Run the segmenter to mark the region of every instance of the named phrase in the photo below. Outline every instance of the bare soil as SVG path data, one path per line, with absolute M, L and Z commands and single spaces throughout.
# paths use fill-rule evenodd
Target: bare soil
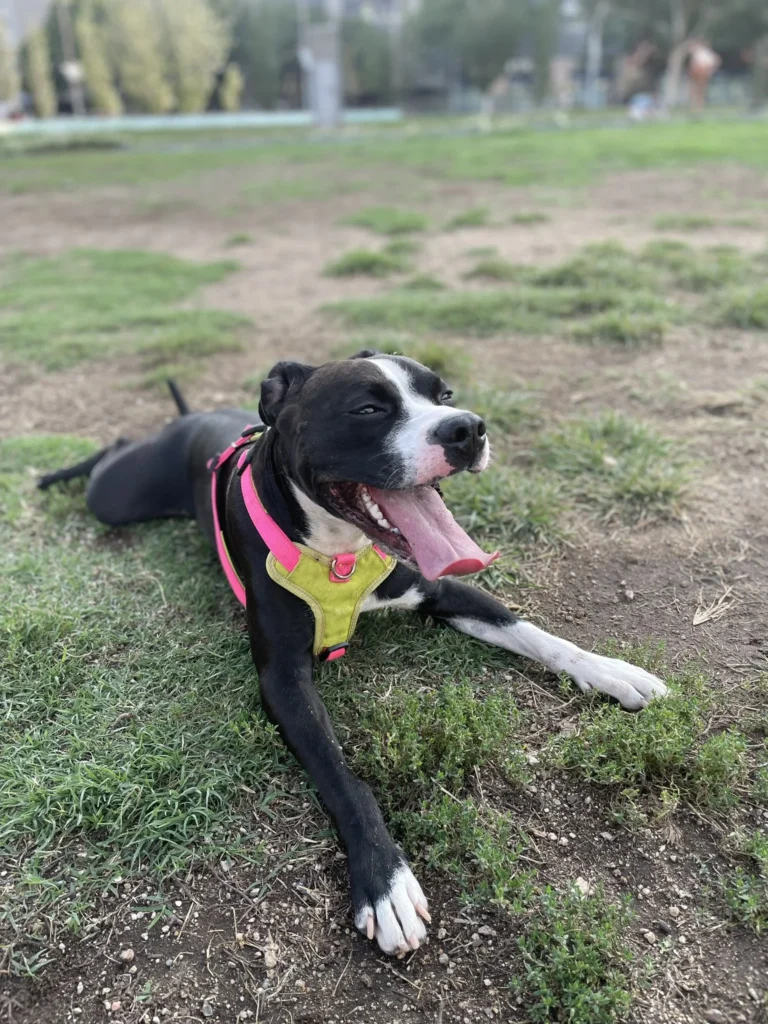
M 129 882 L 77 940 L 62 934 L 59 957 L 37 981 L 0 977 L 0 1019 L 23 1024 L 165 1021 L 362 1022 L 381 1024 L 526 1019 L 508 987 L 517 929 L 498 917 L 464 911 L 451 881 L 425 880 L 435 918 L 428 945 L 402 962 L 386 959 L 351 929 L 342 857 L 333 839 L 302 860 L 289 853 L 324 826 L 322 813 L 309 801 L 301 818 L 264 827 L 270 888 L 255 902 L 246 892 L 254 878 L 225 864 L 179 881 L 163 890 L 170 915 L 156 922 L 139 910 L 157 887 Z M 699 470 L 680 521 L 644 523 L 632 530 L 612 522 L 582 524 L 578 542 L 540 567 L 539 589 L 526 598 L 526 610 L 538 623 L 587 647 L 617 635 L 628 641 L 664 638 L 671 665 L 699 658 L 735 700 L 740 682 L 765 670 L 768 647 L 768 530 L 764 513 L 768 465 L 768 393 L 754 386 L 768 371 L 768 341 L 738 332 L 679 327 L 662 350 L 627 354 L 537 338 L 501 338 L 469 345 L 479 375 L 537 389 L 542 410 L 553 418 L 611 407 L 649 419 L 692 451 Z M 322 361 L 340 340 L 337 327 L 318 307 L 337 298 L 383 291 L 387 283 L 322 277 L 324 263 L 353 247 L 375 243 L 366 231 L 338 225 L 340 218 L 366 204 L 394 201 L 392 181 L 367 182 L 367 191 L 315 200 L 239 206 L 235 217 L 225 211 L 223 194 L 259 182 L 231 172 L 193 188 L 158 187 L 150 209 L 130 189 L 0 198 L 0 254 L 21 250 L 43 254 L 80 246 L 149 248 L 193 259 L 238 258 L 243 269 L 207 291 L 201 302 L 250 316 L 244 352 L 211 360 L 187 390 L 193 408 L 254 402 L 243 382 L 281 357 Z M 743 929 L 733 929 L 708 911 L 700 865 L 717 862 L 717 824 L 678 814 L 675 828 L 625 832 L 606 824 L 609 810 L 597 792 L 551 790 L 545 780 L 514 806 L 521 827 L 538 838 L 541 869 L 552 878 L 583 878 L 637 899 L 637 951 L 656 957 L 655 979 L 636 1007 L 636 1019 L 655 1024 L 767 1021 L 768 959 L 765 945 Z M 535 194 L 483 184 L 419 183 L 419 206 L 440 225 L 453 213 L 478 205 L 492 207 L 494 227 L 426 234 L 418 268 L 458 285 L 471 263 L 467 250 L 494 245 L 508 260 L 550 262 L 568 256 L 586 242 L 616 238 L 632 249 L 658 236 L 651 223 L 660 213 L 712 213 L 721 225 L 683 237 L 693 244 L 727 243 L 754 252 L 764 246 L 764 231 L 725 226 L 728 218 L 748 216 L 768 227 L 768 180 L 754 172 L 721 166 L 684 174 L 632 172 L 575 192 Z M 15 366 L 0 376 L 0 436 L 39 432 L 80 433 L 104 442 L 157 429 L 173 412 L 165 393 L 135 389 L 138 365 L 129 358 L 49 374 Z M 543 730 L 566 728 L 572 708 L 543 677 L 540 685 L 511 673 L 521 701 L 535 706 Z M 694 627 L 694 613 L 729 588 L 736 603 L 719 619 Z M 549 213 L 549 223 L 520 227 L 509 222 L 513 213 L 531 208 Z M 649 928 L 672 939 L 663 957 L 640 936 Z M 236 230 L 251 233 L 253 244 L 227 250 L 224 241 Z

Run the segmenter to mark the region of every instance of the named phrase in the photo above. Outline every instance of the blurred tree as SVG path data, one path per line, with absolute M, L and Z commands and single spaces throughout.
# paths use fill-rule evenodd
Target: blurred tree
M 141 111 L 156 114 L 166 113 L 174 107 L 175 97 L 168 79 L 168 68 L 163 43 L 161 27 L 153 0 L 131 0 L 127 2 L 117 2 L 113 1 L 108 7 L 111 43 L 119 85 L 123 96 L 132 108 Z
M 156 0 L 163 23 L 166 60 L 179 111 L 185 113 L 205 111 L 214 88 L 217 75 L 226 61 L 230 43 L 224 24 L 205 0 Z
M 112 70 L 109 59 L 108 39 L 106 27 L 101 20 L 97 20 L 97 12 L 93 3 L 80 4 L 80 9 L 75 18 L 75 33 L 80 59 L 83 66 L 85 81 L 93 108 L 96 112 L 111 116 L 119 116 L 123 110 L 122 100 L 114 84 Z
M 20 82 L 15 51 L 11 45 L 5 31 L 4 23 L 0 19 L 0 102 L 8 102 L 17 98 L 20 88 Z
M 238 65 L 234 63 L 230 63 L 225 70 L 219 89 L 219 104 L 222 110 L 229 111 L 236 111 L 240 109 L 241 97 L 244 84 L 243 76 Z
M 556 54 L 560 21 L 561 0 L 530 0 L 530 27 L 532 35 L 534 67 L 533 89 L 536 102 L 541 103 L 550 93 L 552 61 Z
M 529 14 L 528 0 L 483 0 L 482 4 L 471 0 L 424 0 L 422 7 L 409 21 L 406 28 L 408 57 L 407 74 L 412 83 L 426 69 L 439 70 L 449 79 L 458 79 L 485 91 L 501 73 L 507 60 L 515 55 Z M 548 5 L 552 0 L 543 0 Z
M 233 41 L 232 58 L 241 68 L 245 80 L 244 93 L 247 103 L 272 110 L 288 92 L 293 99 L 298 99 L 300 78 L 297 55 L 298 43 L 298 25 L 295 6 L 285 0 L 239 0 L 233 25 Z
M 390 101 L 392 92 L 392 55 L 389 35 L 384 29 L 361 18 L 347 18 L 342 22 L 341 35 L 344 77 L 344 93 L 347 100 L 358 103 L 367 101 L 380 103 Z
M 28 89 L 31 94 L 35 111 L 38 117 L 47 118 L 55 116 L 58 108 L 56 93 L 53 82 L 47 37 L 42 29 L 37 29 L 28 36 L 25 48 L 25 79 Z

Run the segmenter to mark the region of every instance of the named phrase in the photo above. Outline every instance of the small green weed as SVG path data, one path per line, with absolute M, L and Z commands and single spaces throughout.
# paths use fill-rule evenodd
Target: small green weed
M 646 315 L 618 310 L 614 310 L 594 316 L 584 323 L 573 325 L 572 336 L 575 340 L 591 344 L 611 344 L 631 348 L 645 348 L 662 344 L 669 324 L 659 315 Z
M 527 268 L 498 256 L 491 256 L 480 259 L 465 275 L 468 279 L 477 278 L 505 281 L 523 281 L 530 277 L 530 273 Z
M 249 245 L 254 242 L 253 236 L 247 232 L 238 232 L 229 236 L 225 242 L 225 247 L 237 247 Z
M 721 879 L 723 897 L 734 919 L 739 923 L 754 930 L 758 936 L 768 932 L 768 882 L 765 876 L 758 876 L 738 866 Z
M 614 1024 L 630 1010 L 632 998 L 634 954 L 626 942 L 625 935 L 633 917 L 626 902 L 619 905 L 610 904 L 602 892 L 586 897 L 574 889 L 561 893 L 547 887 L 539 895 L 524 935 L 517 941 L 523 957 L 523 978 L 513 979 L 513 985 L 523 999 L 528 1019 L 535 1024 L 567 1020 L 571 1024 Z
M 653 225 L 656 230 L 665 231 L 674 231 L 687 232 L 714 228 L 717 222 L 711 217 L 703 215 L 670 215 L 658 216 L 654 221 Z
M 324 270 L 324 274 L 328 276 L 361 276 L 384 277 L 407 270 L 409 265 L 405 257 L 393 254 L 386 251 L 375 251 L 359 249 L 349 252 L 327 265 Z
M 395 257 L 405 258 L 414 256 L 422 249 L 422 243 L 412 238 L 404 237 L 395 237 L 385 244 L 383 251 Z
M 445 227 L 446 230 L 456 230 L 464 228 L 483 227 L 488 225 L 490 214 L 489 208 L 481 207 L 477 207 L 466 210 L 456 215 L 448 221 Z
M 400 287 L 408 290 L 419 291 L 438 291 L 445 290 L 446 285 L 431 274 L 421 273 L 415 275 L 403 283 Z
M 511 222 L 518 225 L 525 225 L 529 226 L 546 223 L 550 221 L 550 216 L 540 211 L 532 211 L 528 212 L 521 212 L 514 214 L 511 218 Z
M 363 227 L 381 235 L 397 235 L 425 231 L 428 226 L 428 220 L 426 216 L 415 211 L 403 210 L 391 207 L 379 206 L 364 209 L 346 219 L 344 223 L 349 225 Z
M 652 290 L 657 282 L 648 267 L 642 266 L 634 255 L 615 242 L 605 242 L 587 246 L 575 257 L 563 263 L 539 271 L 533 275 L 533 283 L 542 287 L 603 288 L 614 288 L 635 291 Z
M 566 423 L 560 428 L 543 434 L 538 440 L 537 449 L 541 464 L 561 475 L 565 487 L 577 500 L 593 505 L 605 515 L 621 512 L 627 518 L 634 519 L 648 512 L 661 513 L 674 510 L 684 493 L 688 481 L 687 462 L 677 443 L 659 436 L 652 428 L 614 412 L 609 412 L 598 416 L 576 419 Z

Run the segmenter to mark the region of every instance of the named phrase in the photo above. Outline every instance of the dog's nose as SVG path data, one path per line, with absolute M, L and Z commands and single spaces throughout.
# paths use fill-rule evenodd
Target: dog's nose
M 446 456 L 454 455 L 471 463 L 480 452 L 485 442 L 486 428 L 484 421 L 477 415 L 467 412 L 442 420 L 435 428 L 433 432 L 433 441 L 442 445 L 446 451 Z

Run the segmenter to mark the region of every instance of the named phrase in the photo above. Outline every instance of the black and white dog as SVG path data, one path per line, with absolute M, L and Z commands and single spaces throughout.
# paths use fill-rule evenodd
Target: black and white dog
M 437 488 L 439 480 L 460 471 L 480 472 L 488 466 L 490 450 L 484 424 L 478 416 L 451 406 L 452 393 L 438 375 L 410 359 L 365 352 L 356 357 L 315 367 L 289 362 L 278 362 L 262 385 L 259 415 L 269 429 L 254 447 L 248 471 L 265 510 L 291 539 L 329 557 L 375 544 L 398 559 L 397 567 L 365 601 L 363 612 L 395 607 L 434 617 L 473 637 L 536 660 L 554 673 L 567 672 L 583 691 L 596 690 L 616 698 L 625 708 L 638 709 L 667 690 L 658 677 L 622 661 L 589 653 L 522 620 L 488 594 L 443 574 L 476 561 L 482 553 L 450 515 Z M 247 513 L 234 458 L 222 469 L 218 485 L 219 518 L 233 562 L 245 585 L 247 625 L 264 708 L 316 785 L 347 852 L 355 925 L 389 954 L 418 948 L 430 918 L 427 901 L 403 854 L 389 834 L 373 793 L 348 767 L 325 708 L 313 684 L 313 614 L 306 603 L 274 582 L 265 570 L 267 548 Z M 103 522 L 117 526 L 161 517 L 194 516 L 212 543 L 214 538 L 209 462 L 255 420 L 252 413 L 240 410 L 190 414 L 173 388 L 182 415 L 156 436 L 141 442 L 120 441 L 81 464 L 41 479 L 40 486 L 89 474 L 87 506 Z

